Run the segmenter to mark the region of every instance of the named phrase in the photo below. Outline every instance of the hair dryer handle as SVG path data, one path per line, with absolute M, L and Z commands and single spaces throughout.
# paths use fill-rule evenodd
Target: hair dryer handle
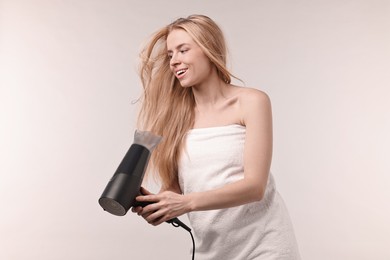
M 173 218 L 173 219 L 168 220 L 165 222 L 174 225 L 172 226 L 178 227 L 180 227 L 179 226 L 183 228 L 189 232 L 191 232 L 191 229 L 177 218 Z M 144 207 L 146 207 L 148 205 L 153 204 L 153 202 L 141 202 L 137 201 L 134 206 L 135 207 L 139 206 Z

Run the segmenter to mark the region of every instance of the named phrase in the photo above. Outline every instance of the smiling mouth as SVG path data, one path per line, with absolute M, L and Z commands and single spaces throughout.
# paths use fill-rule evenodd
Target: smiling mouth
M 177 71 L 176 70 L 176 75 L 177 77 L 181 76 L 186 73 L 187 69 L 182 69 Z

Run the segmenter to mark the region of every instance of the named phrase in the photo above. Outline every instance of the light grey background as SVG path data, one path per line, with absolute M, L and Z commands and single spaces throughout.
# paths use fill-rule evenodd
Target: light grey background
M 151 33 L 176 18 L 194 13 L 207 14 L 220 24 L 226 35 L 231 53 L 230 66 L 234 74 L 244 80 L 247 86 L 261 89 L 268 93 L 273 103 L 275 148 L 272 169 L 279 189 L 289 208 L 303 259 L 330 260 L 390 259 L 389 243 L 390 231 L 390 165 L 389 161 L 390 105 L 390 6 L 389 1 L 371 0 L 329 0 L 325 1 L 297 0 L 200 1 L 50 0 L 7 0 L 0 4 L 0 121 L 0 259 L 9 260 L 36 259 L 44 260 L 167 259 L 190 259 L 190 236 L 183 230 L 164 225 L 152 227 L 134 214 L 117 217 L 102 211 L 96 201 L 132 142 L 137 106 L 130 103 L 139 97 L 141 89 L 136 71 L 139 47 Z

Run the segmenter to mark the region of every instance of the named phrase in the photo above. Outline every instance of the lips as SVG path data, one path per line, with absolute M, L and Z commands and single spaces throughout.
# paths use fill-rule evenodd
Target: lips
M 182 78 L 186 73 L 188 69 L 186 68 L 182 69 L 179 69 L 175 71 L 175 74 L 177 78 Z

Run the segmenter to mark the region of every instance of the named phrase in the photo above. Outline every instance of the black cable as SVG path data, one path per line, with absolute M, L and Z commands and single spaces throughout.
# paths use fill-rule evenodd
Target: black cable
M 191 236 L 193 247 L 192 256 L 192 260 L 196 259 L 195 258 L 195 241 L 192 233 L 190 228 L 182 222 L 177 218 L 174 218 L 167 221 L 166 222 L 173 225 L 175 227 L 181 227 L 189 232 Z M 150 204 L 152 204 L 152 202 L 138 202 L 138 204 L 136 205 L 144 207 Z
M 168 221 L 167 222 L 172 224 L 175 227 L 181 227 L 189 232 L 191 236 L 193 246 L 192 255 L 192 260 L 196 259 L 195 258 L 195 241 L 193 235 L 191 231 L 191 229 L 178 219 L 176 218 L 175 218 Z
M 191 235 L 193 247 L 192 256 L 192 260 L 196 259 L 195 258 L 195 243 L 193 235 L 191 231 L 189 231 L 190 235 Z

